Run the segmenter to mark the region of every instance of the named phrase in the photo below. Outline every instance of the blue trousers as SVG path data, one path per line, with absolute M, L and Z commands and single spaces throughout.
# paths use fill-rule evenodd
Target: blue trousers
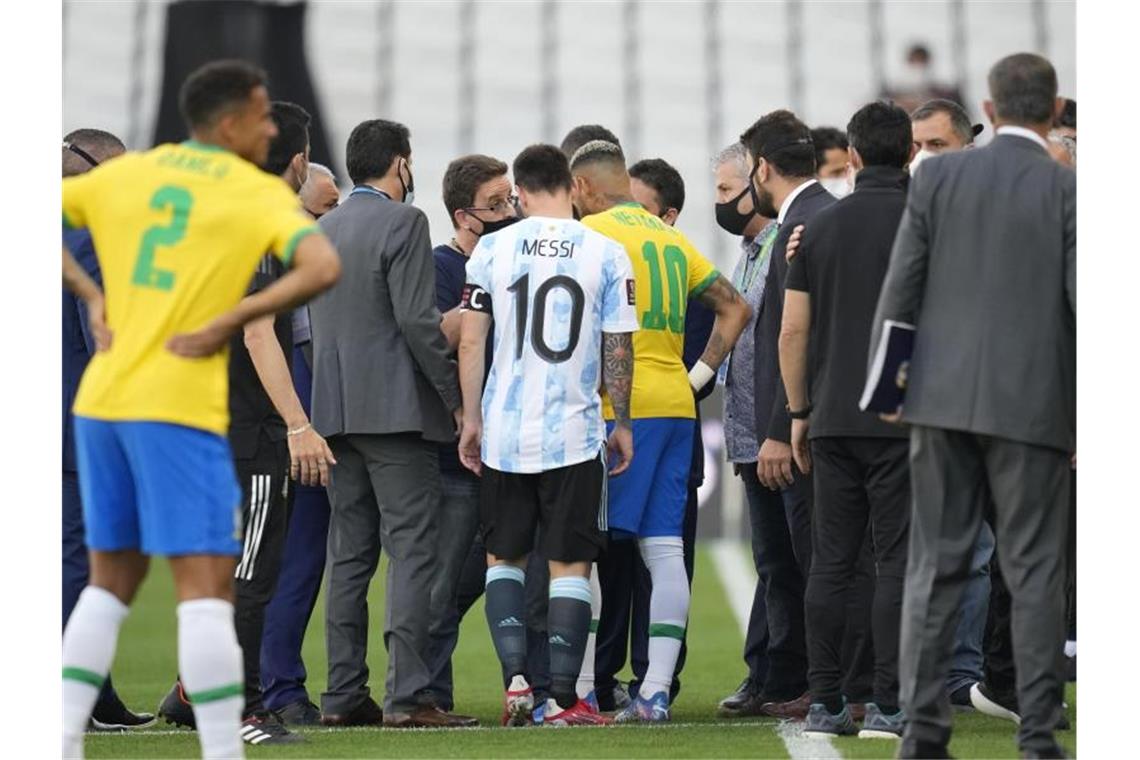
M 995 537 L 988 523 L 983 522 L 971 562 L 969 579 L 966 584 L 960 606 L 960 615 L 955 634 L 952 660 L 946 683 L 947 693 L 952 693 L 960 688 L 982 680 L 984 659 L 983 645 L 991 591 L 990 564 L 995 548 Z
M 87 586 L 89 578 L 89 561 L 77 472 L 64 470 L 62 474 L 62 622 L 65 627 L 83 589 Z M 108 674 L 99 697 L 99 703 L 118 699 Z
M 320 590 L 326 558 L 330 508 L 325 488 L 297 485 L 275 593 L 266 608 L 260 660 L 260 674 L 264 705 L 268 710 L 279 710 L 292 703 L 309 699 L 305 686 L 307 674 L 301 655 L 304 636 Z M 312 374 L 300 348 L 294 350 L 293 365 L 294 384 L 306 413 L 310 412 Z

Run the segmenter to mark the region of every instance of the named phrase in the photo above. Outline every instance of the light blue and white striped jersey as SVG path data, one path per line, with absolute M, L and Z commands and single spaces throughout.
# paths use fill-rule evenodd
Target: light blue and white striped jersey
M 483 425 L 482 461 L 496 471 L 536 474 L 596 458 L 606 438 L 599 391 L 601 379 L 602 334 L 637 331 L 632 268 L 625 247 L 571 219 L 530 217 L 492 234 L 483 236 L 467 264 L 466 308 L 493 314 L 495 321 L 493 359 L 482 400 Z

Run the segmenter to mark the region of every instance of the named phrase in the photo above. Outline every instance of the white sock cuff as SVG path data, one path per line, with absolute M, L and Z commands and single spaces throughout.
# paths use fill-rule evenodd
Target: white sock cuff
M 186 601 L 179 603 L 176 609 L 179 621 L 190 619 L 224 617 L 232 621 L 234 613 L 234 607 L 231 602 L 218 598 L 200 598 Z
M 514 581 L 520 584 L 525 584 L 525 572 L 523 568 L 508 564 L 500 564 L 488 567 L 485 576 L 485 582 L 488 586 L 492 581 L 503 580 L 509 580 Z
M 129 612 L 129 608 L 113 594 L 105 589 L 89 585 L 82 590 L 77 605 L 82 604 L 93 614 L 112 621 L 117 624 L 122 622 Z
M 639 548 L 643 559 L 647 565 L 652 561 L 664 559 L 670 557 L 684 557 L 682 537 L 663 537 L 652 537 L 639 539 Z
M 592 604 L 592 596 L 588 579 L 584 577 L 569 576 L 569 577 L 555 578 L 551 580 L 549 588 L 549 598 L 573 598 L 588 604 Z

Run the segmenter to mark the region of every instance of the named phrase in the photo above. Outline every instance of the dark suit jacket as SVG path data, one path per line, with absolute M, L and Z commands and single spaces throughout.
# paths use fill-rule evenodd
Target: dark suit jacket
M 781 326 L 784 300 L 784 287 L 788 266 L 784 253 L 789 238 L 796 225 L 808 223 L 815 214 L 835 202 L 835 198 L 817 182 L 801 192 L 791 203 L 771 249 L 771 260 L 765 283 L 763 295 L 755 326 L 754 390 L 757 440 L 761 443 L 767 438 L 789 443 L 791 422 L 786 409 L 786 393 L 780 372 L 778 340 Z
M 84 302 L 65 288 L 62 297 L 62 465 L 64 471 L 77 472 L 77 464 L 73 428 L 74 421 L 72 408 L 82 376 L 91 357 L 95 352 L 95 343 L 88 321 L 87 307 Z M 101 272 L 91 236 L 87 229 L 64 229 L 63 239 L 77 262 L 98 285 L 102 285 Z
M 913 179 L 875 317 L 871 347 L 873 355 L 884 318 L 917 324 L 916 344 L 909 370 L 902 419 L 913 424 L 984 434 L 1073 452 L 1076 422 L 1075 309 L 1076 173 L 1050 159 L 1045 150 L 1028 138 L 999 134 L 988 147 L 930 158 L 922 164 Z
M 441 315 L 435 304 L 434 265 L 426 216 L 421 210 L 370 192 L 357 192 L 318 222 L 341 256 L 342 274 L 339 283 L 310 303 L 314 354 L 312 413 L 313 425 L 321 435 L 420 432 L 426 440 L 442 442 L 455 440 L 451 411 L 461 407 L 457 373 L 440 328 Z

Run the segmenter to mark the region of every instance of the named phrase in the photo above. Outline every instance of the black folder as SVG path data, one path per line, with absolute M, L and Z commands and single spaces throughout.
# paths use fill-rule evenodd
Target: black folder
M 915 325 L 885 319 L 879 343 L 859 405 L 861 410 L 893 414 L 902 404 L 905 392 L 907 373 L 914 346 Z

